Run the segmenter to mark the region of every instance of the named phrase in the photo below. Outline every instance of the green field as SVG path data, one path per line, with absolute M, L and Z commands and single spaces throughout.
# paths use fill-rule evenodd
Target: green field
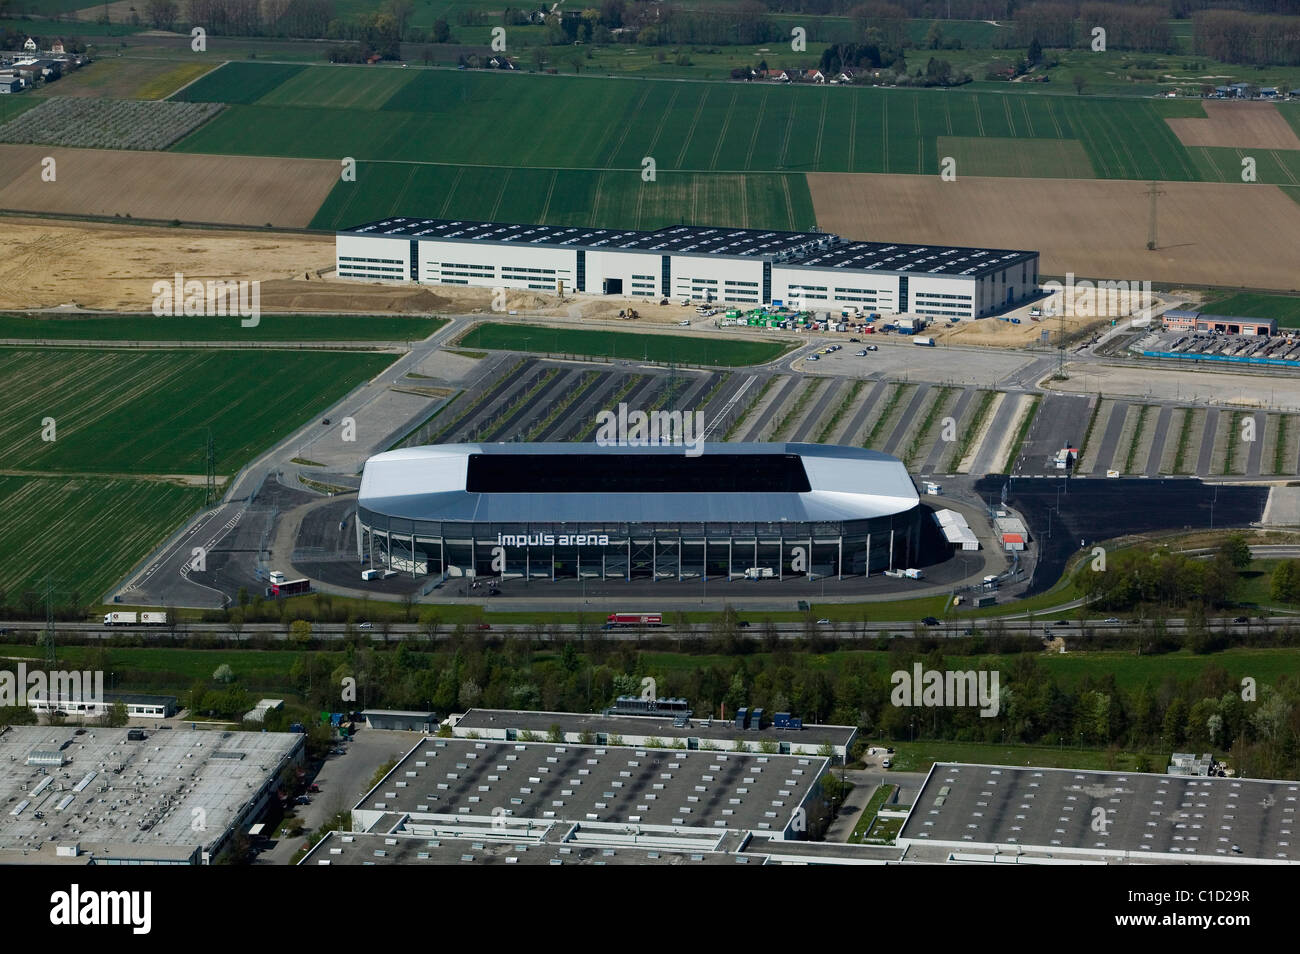
M 953 157 L 956 176 L 1005 176 L 1023 178 L 1061 177 L 1083 179 L 1094 177 L 1093 168 L 1081 143 L 1077 140 L 1041 139 L 1037 140 L 939 136 L 935 142 L 940 163 L 946 157 Z
M 344 228 L 394 215 L 566 225 L 598 225 L 606 227 L 650 230 L 683 222 L 728 226 L 801 231 L 815 226 L 815 215 L 805 175 L 790 174 L 661 173 L 654 182 L 644 182 L 636 171 L 598 171 L 360 162 L 356 182 L 338 182 L 311 222 L 313 228 L 330 229 Z
M 301 65 L 279 64 L 258 64 L 243 62 L 229 62 L 215 70 L 176 95 L 174 99 L 192 102 L 220 102 L 232 104 L 250 104 L 285 83 L 307 68 Z
M 331 158 L 348 155 L 358 158 L 473 165 L 487 163 L 511 167 L 640 171 L 644 157 L 653 157 L 659 171 L 841 171 L 937 174 L 937 137 L 1004 139 L 1010 149 L 1023 140 L 1078 140 L 1095 176 L 1104 178 L 1194 180 L 1203 172 L 1162 120 L 1167 117 L 1204 115 L 1200 102 L 1036 95 L 1015 91 L 927 90 L 631 80 L 447 70 L 359 70 L 318 66 L 263 94 L 256 105 L 236 105 L 176 145 L 179 151 Z M 1034 157 L 1035 174 L 1066 176 L 1079 167 L 1077 150 L 1066 146 L 1058 163 L 1049 162 L 1050 152 Z M 368 108 L 329 108 L 344 95 Z M 272 105 L 282 93 L 296 108 Z M 501 130 L 510 130 L 510 143 L 502 144 Z
M 252 328 L 242 328 L 239 318 L 183 318 L 130 315 L 107 317 L 74 317 L 26 316 L 0 314 L 0 339 L 111 341 L 371 341 L 389 342 L 419 340 L 429 336 L 445 324 L 446 319 L 398 316 L 330 316 L 312 315 L 290 316 L 261 316 L 258 325 Z
M 475 326 L 456 343 L 464 347 L 643 360 L 699 365 L 744 366 L 765 363 L 790 350 L 788 345 L 772 341 L 735 340 L 664 334 L 644 334 L 595 330 L 554 328 L 517 324 L 500 324 L 487 322 Z
M 0 588 L 6 592 L 10 604 L 17 604 L 24 589 L 41 590 L 41 582 L 47 570 L 51 575 L 55 601 L 59 606 L 70 601 L 76 592 L 83 603 L 94 603 L 148 551 L 204 502 L 204 489 L 159 481 L 105 478 L 0 476 L 0 579 Z
M 210 427 L 215 445 L 217 474 L 232 475 L 254 454 L 295 430 L 304 422 L 392 362 L 392 355 L 317 351 L 186 351 L 45 350 L 0 348 L 0 377 L 7 400 L 0 412 L 0 446 L 5 447 L 4 468 L 48 474 L 203 474 L 206 436 Z M 43 421 L 54 418 L 54 440 L 43 439 Z
M 1300 297 L 1296 297 L 1243 293 L 1238 293 L 1227 297 L 1214 300 L 1201 307 L 1201 311 L 1210 314 L 1268 319 L 1273 318 L 1277 320 L 1279 327 L 1300 328 Z

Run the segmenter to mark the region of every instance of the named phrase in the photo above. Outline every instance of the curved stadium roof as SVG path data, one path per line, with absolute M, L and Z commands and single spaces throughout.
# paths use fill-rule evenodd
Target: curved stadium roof
M 882 453 L 850 447 L 801 443 L 706 443 L 700 456 L 688 456 L 682 446 L 602 446 L 592 443 L 491 443 L 434 445 L 384 452 L 367 460 L 360 485 L 359 505 L 367 510 L 404 520 L 493 523 L 816 522 L 863 520 L 905 512 L 918 505 L 919 495 L 901 460 Z

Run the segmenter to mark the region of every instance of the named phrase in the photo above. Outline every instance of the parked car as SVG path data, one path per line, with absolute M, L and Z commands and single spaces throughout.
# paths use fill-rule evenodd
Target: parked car
M 865 350 L 860 350 L 855 353 L 855 356 L 865 356 L 867 355 L 867 351 Z
M 878 346 L 874 344 L 866 345 L 866 350 L 869 351 L 874 352 L 878 351 Z
M 809 356 L 807 360 L 812 361 L 819 361 L 820 359 L 817 353 Z
M 854 337 L 852 337 L 848 339 L 849 343 L 860 343 L 861 339 Z

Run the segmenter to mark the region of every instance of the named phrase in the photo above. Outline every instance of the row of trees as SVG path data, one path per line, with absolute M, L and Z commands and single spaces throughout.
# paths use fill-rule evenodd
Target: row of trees
M 460 711 L 474 706 L 552 711 L 594 711 L 610 704 L 617 695 L 640 693 L 644 677 L 654 678 L 659 695 L 689 698 L 698 714 L 727 715 L 744 706 L 793 712 L 810 721 L 857 725 L 866 739 L 931 739 L 1118 747 L 1164 753 L 1184 748 L 1230 751 L 1239 769 L 1251 775 L 1295 776 L 1300 770 L 1300 682 L 1288 676 L 1249 692 L 1220 665 L 1210 663 L 1197 677 L 1181 680 L 1172 677 L 1122 685 L 1113 673 L 1068 681 L 1051 672 L 1037 652 L 971 659 L 896 641 L 887 654 L 845 653 L 832 666 L 779 645 L 774 652 L 685 667 L 671 657 L 651 656 L 624 645 L 592 651 L 570 643 L 556 651 L 536 651 L 523 640 L 511 640 L 494 649 L 468 640 L 453 652 L 425 653 L 405 645 L 387 653 L 357 646 L 339 654 L 306 653 L 295 662 L 290 678 L 308 703 L 324 708 L 375 706 Z M 912 672 L 915 662 L 927 670 L 997 670 L 1001 712 L 994 718 L 982 718 L 976 708 L 895 706 L 891 673 Z M 344 678 L 356 679 L 356 699 L 340 703 Z
M 1195 15 L 1194 43 L 1197 52 L 1224 62 L 1257 65 L 1273 65 L 1300 66 L 1300 16 L 1264 16 L 1224 10 L 1208 10 Z

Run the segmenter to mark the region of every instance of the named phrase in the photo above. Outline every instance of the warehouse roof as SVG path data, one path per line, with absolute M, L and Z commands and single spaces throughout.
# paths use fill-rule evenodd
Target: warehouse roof
M 819 756 L 769 755 L 546 743 L 512 743 L 454 738 L 429 738 L 417 745 L 353 809 L 377 815 L 468 817 L 593 822 L 718 830 L 784 830 L 825 769 L 828 760 Z
M 704 444 L 699 456 L 687 456 L 682 446 L 602 446 L 592 443 L 501 443 L 436 445 L 379 453 L 365 462 L 358 504 L 368 510 L 401 519 L 516 524 L 560 523 L 717 522 L 768 523 L 864 520 L 908 511 L 919 504 L 919 496 L 903 464 L 894 457 L 870 450 L 830 445 L 783 443 Z M 499 454 L 502 460 L 487 465 L 478 462 Z M 772 460 L 772 466 L 759 468 L 755 461 Z M 639 468 L 624 467 L 629 460 L 639 462 Z
M 1266 861 L 1300 861 L 1300 824 L 1295 816 L 1300 808 L 1300 782 L 982 765 L 935 763 L 901 831 L 899 841 L 967 846 L 993 845 L 1125 855 L 1128 860 L 1141 861 L 1143 855 L 1178 855 L 1190 860 L 1212 861 L 1239 858 Z
M 750 258 L 792 267 L 976 276 L 1036 258 L 1037 252 L 876 242 L 851 242 L 831 233 L 678 225 L 651 231 L 500 223 L 466 220 L 425 219 L 396 216 L 343 230 L 338 235 L 363 235 L 428 240 L 543 246 Z

